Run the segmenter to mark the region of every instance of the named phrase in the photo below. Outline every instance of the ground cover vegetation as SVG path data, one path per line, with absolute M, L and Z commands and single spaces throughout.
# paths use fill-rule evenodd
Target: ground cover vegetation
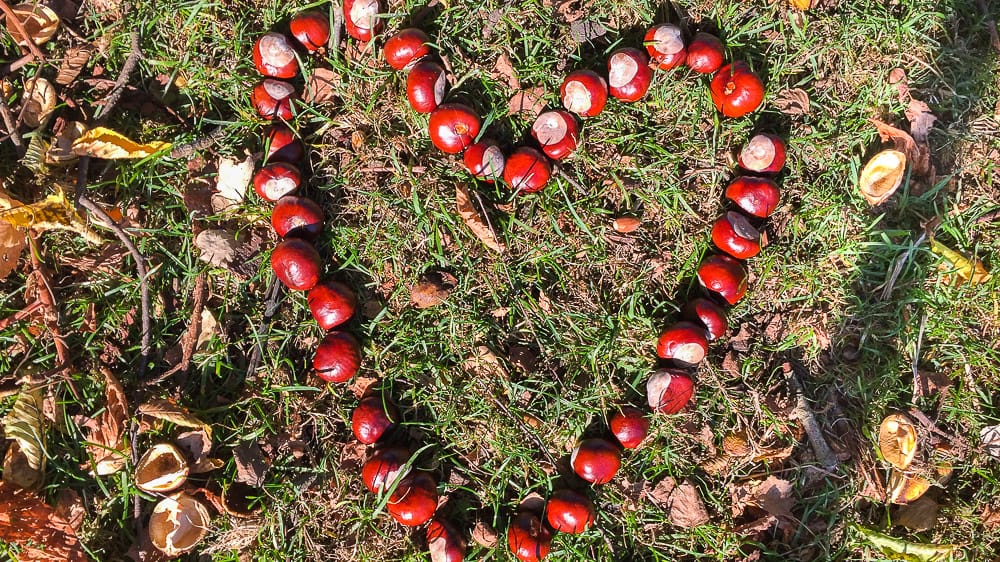
M 31 492 L 15 491 L 15 467 L 5 462 L 0 500 L 0 552 L 12 559 L 50 559 L 31 549 L 47 536 L 94 560 L 157 559 L 145 530 L 159 494 L 137 488 L 135 462 L 153 443 L 179 441 L 195 466 L 186 486 L 212 508 L 208 534 L 186 560 L 427 560 L 425 533 L 400 526 L 386 514 L 385 498 L 365 491 L 358 472 L 369 451 L 352 436 L 350 413 L 366 390 L 380 388 L 398 404 L 402 419 L 391 439 L 420 450 L 414 464 L 438 475 L 448 517 L 470 537 L 469 559 L 510 560 L 504 532 L 521 499 L 534 492 L 546 497 L 570 477 L 566 458 L 581 435 L 600 434 L 619 403 L 645 404 L 645 381 L 656 364 L 655 339 L 699 289 L 694 277 L 736 166 L 735 153 L 756 130 L 777 134 L 789 142 L 780 206 L 764 230 L 769 244 L 751 263 L 748 296 L 729 311 L 730 330 L 695 371 L 696 397 L 680 414 L 652 416 L 648 440 L 625 454 L 617 477 L 592 491 L 598 520 L 582 535 L 556 534 L 550 560 L 877 560 L 891 558 L 996 560 L 1000 542 L 1000 378 L 998 281 L 971 269 L 997 265 L 1000 222 L 996 176 L 1000 158 L 999 5 L 971 0 L 888 2 L 666 2 L 389 2 L 384 21 L 387 34 L 418 23 L 447 64 L 454 94 L 472 99 L 495 137 L 510 145 L 527 137 L 534 102 L 559 107 L 558 84 L 575 68 L 603 69 L 609 52 L 639 44 L 651 23 L 670 21 L 719 35 L 730 58 L 748 60 L 767 86 L 763 109 L 746 118 L 725 119 L 713 109 L 706 78 L 684 68 L 655 73 L 651 89 L 639 104 L 616 103 L 583 124 L 580 146 L 538 195 L 514 195 L 503 185 L 474 182 L 456 159 L 436 150 L 426 134 L 427 118 L 407 106 L 404 75 L 387 67 L 378 46 L 347 38 L 318 56 L 304 56 L 296 126 L 309 148 L 306 195 L 322 206 L 327 224 L 317 243 L 329 275 L 356 290 L 361 306 L 350 327 L 363 343 L 362 373 L 349 384 L 326 385 L 309 368 L 323 332 L 311 318 L 304 294 L 279 290 L 266 257 L 275 243 L 267 204 L 251 190 L 237 202 L 215 194 L 222 157 L 238 162 L 261 151 L 262 123 L 251 105 L 253 41 L 307 7 L 329 13 L 330 2 L 66 0 L 52 4 L 62 19 L 57 34 L 34 54 L 3 33 L 5 93 L 16 134 L 8 122 L 0 149 L 2 189 L 19 202 L 32 204 L 62 191 L 90 223 L 32 234 L 0 286 L 0 379 L 7 454 L 44 434 L 44 464 Z M 138 141 L 166 141 L 174 147 L 142 158 L 39 165 L 37 149 L 73 120 L 103 125 Z M 931 490 L 906 506 L 889 501 L 899 491 L 879 442 L 879 424 L 894 411 L 912 419 Z M 915 155 L 896 194 L 874 207 L 856 189 L 861 168 L 880 149 L 908 144 Z M 56 83 L 57 109 L 37 126 L 21 123 L 25 82 L 38 75 Z M 488 248 L 456 210 L 456 186 L 464 186 L 503 251 Z M 151 306 L 144 316 L 137 259 L 99 216 L 106 210 L 143 257 Z M 243 508 L 219 499 L 230 490 L 250 496 Z M 232 240 L 220 246 L 200 238 L 207 231 Z

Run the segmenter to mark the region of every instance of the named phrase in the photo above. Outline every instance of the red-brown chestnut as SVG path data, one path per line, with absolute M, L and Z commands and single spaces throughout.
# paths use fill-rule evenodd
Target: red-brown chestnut
M 282 162 L 274 162 L 264 166 L 254 175 L 253 182 L 255 190 L 260 197 L 269 202 L 274 202 L 298 189 L 301 183 L 301 176 L 298 168 L 293 165 Z
M 310 310 L 314 318 L 323 330 L 329 330 L 346 322 L 354 315 L 357 307 L 357 299 L 355 294 L 348 286 L 336 281 L 328 280 L 315 286 L 308 294 L 307 299 Z
M 649 58 L 647 54 L 635 48 L 627 47 L 615 51 L 608 60 L 608 82 L 610 94 L 619 100 L 625 102 L 635 102 L 642 98 L 646 93 L 650 85 L 652 77 L 652 70 L 649 65 Z
M 542 190 L 549 181 L 551 174 L 551 166 L 547 158 L 537 150 L 527 147 L 520 147 L 513 152 L 507 160 L 504 171 L 504 180 L 513 189 L 523 194 L 536 192 Z
M 760 250 L 760 234 L 743 214 L 735 211 L 728 211 L 714 223 L 711 233 L 712 241 L 717 247 L 733 257 L 739 259 L 748 259 L 758 254 Z
M 429 135 L 434 145 L 445 153 L 452 154 L 458 154 L 473 144 L 480 131 L 481 125 L 481 120 L 478 114 L 466 105 L 453 103 L 439 105 L 431 114 L 429 120 Z
M 412 108 L 419 113 L 429 113 L 439 106 L 444 97 L 447 84 L 447 79 L 445 71 L 440 65 L 432 61 L 421 61 L 414 65 L 407 77 L 406 91 L 408 100 Z
M 720 306 L 711 300 L 704 298 L 696 298 L 688 303 L 685 307 L 682 313 L 683 317 L 693 322 L 699 322 L 706 330 L 709 342 L 722 337 L 728 329 L 728 322 L 726 316 L 726 311 Z
M 761 105 L 764 95 L 764 86 L 759 77 L 742 61 L 737 61 L 722 68 L 713 78 L 710 85 L 711 96 L 716 109 L 728 117 L 741 117 L 754 111 Z
M 583 117 L 592 117 L 598 115 L 605 107 L 608 94 L 608 86 L 604 79 L 591 70 L 576 70 L 565 77 L 560 89 L 560 93 L 563 104 L 566 109 Z
M 281 237 L 296 237 L 314 241 L 323 230 L 324 218 L 322 209 L 311 199 L 292 195 L 288 195 L 278 200 L 272 209 L 271 222 L 276 233 Z
M 304 240 L 296 238 L 289 238 L 279 243 L 271 253 L 271 266 L 277 278 L 289 289 L 306 291 L 314 287 L 319 281 L 322 266 L 320 256 L 312 244 Z
M 269 163 L 272 162 L 296 162 L 301 160 L 304 155 L 304 148 L 301 142 L 290 128 L 283 123 L 275 123 L 268 128 L 265 135 L 266 148 L 267 146 L 265 161 Z
M 736 260 L 728 256 L 715 254 L 705 258 L 697 271 L 698 282 L 708 290 L 719 295 L 729 304 L 734 305 L 745 295 L 747 287 L 747 273 L 744 267 Z
M 780 192 L 777 184 L 770 179 L 744 176 L 734 179 L 726 188 L 725 197 L 733 202 L 746 213 L 759 218 L 766 218 L 772 214 L 776 208 L 780 198 Z
M 647 400 L 650 407 L 653 411 L 665 414 L 674 414 L 682 410 L 692 398 L 694 390 L 694 384 L 690 377 L 683 371 L 676 369 L 660 369 L 653 373 L 647 383 Z
M 687 51 L 684 42 L 682 30 L 676 25 L 667 23 L 656 25 L 647 31 L 644 40 L 648 54 L 660 70 L 669 70 L 684 63 L 687 55 Z
M 576 149 L 579 136 L 579 128 L 575 117 L 567 111 L 561 110 L 550 110 L 542 113 L 537 117 L 531 129 L 531 133 L 541 146 L 544 153 L 549 157 L 555 160 L 564 159 Z
M 421 525 L 431 519 L 436 511 L 438 499 L 437 482 L 433 475 L 425 471 L 417 471 L 406 475 L 390 496 L 386 508 L 390 515 L 398 522 L 403 525 L 412 527 Z
M 352 413 L 352 430 L 356 438 L 363 444 L 372 444 L 378 441 L 387 431 L 391 429 L 400 418 L 399 412 L 395 405 L 390 402 L 384 401 L 382 396 L 374 394 L 363 397 Z
M 293 78 L 298 72 L 298 62 L 294 48 L 284 35 L 272 31 L 263 35 L 253 44 L 253 61 L 258 71 L 265 76 L 273 78 L 286 79 Z
M 506 162 L 504 154 L 498 143 L 491 139 L 483 139 L 467 148 L 463 155 L 463 161 L 468 171 L 476 178 L 491 183 L 502 178 Z
M 613 414 L 608 423 L 612 433 L 623 447 L 627 449 L 636 449 L 648 435 L 649 421 L 645 414 L 637 408 L 630 406 L 623 406 Z
M 293 86 L 287 82 L 271 79 L 264 79 L 253 88 L 251 95 L 252 104 L 260 116 L 267 120 L 276 119 L 288 120 L 293 117 L 292 102 L 297 97 Z
M 464 538 L 454 527 L 451 523 L 438 516 L 431 520 L 426 531 L 426 536 L 431 562 L 461 562 L 465 559 L 466 551 L 466 542 Z
M 359 371 L 361 360 L 361 350 L 357 339 L 349 333 L 340 331 L 333 331 L 328 333 L 320 343 L 316 350 L 313 361 L 313 367 L 318 377 L 327 382 L 339 383 L 348 381 Z
M 429 43 L 430 39 L 422 30 L 415 28 L 408 28 L 400 31 L 387 40 L 383 50 L 387 62 L 394 70 L 403 70 L 410 66 L 430 53 Z
M 581 441 L 572 452 L 570 462 L 575 473 L 581 478 L 593 484 L 603 484 L 611 480 L 620 468 L 621 449 L 614 443 L 602 438 L 589 438 Z
M 721 66 L 724 56 L 724 49 L 722 44 L 718 37 L 704 32 L 697 32 L 687 48 L 687 54 L 686 63 L 692 70 L 699 73 L 708 74 L 714 72 Z
M 403 447 L 394 446 L 380 449 L 374 452 L 362 467 L 362 479 L 367 489 L 373 493 L 378 493 L 384 488 L 391 486 L 396 480 L 406 475 L 410 470 L 405 466 L 410 457 L 410 451 Z
M 784 142 L 779 137 L 769 134 L 757 134 L 752 138 L 739 154 L 738 159 L 739 164 L 743 169 L 753 172 L 765 174 L 771 174 L 779 172 L 783 168 L 786 157 L 786 148 Z
M 293 16 L 289 23 L 291 35 L 309 52 L 313 53 L 324 47 L 330 38 L 330 22 L 327 16 L 317 11 L 304 11 Z
M 580 534 L 587 530 L 593 523 L 595 519 L 595 511 L 594 506 L 590 499 L 585 495 L 570 489 L 563 488 L 554 492 L 547 502 L 545 508 L 546 518 L 550 526 L 557 531 L 572 534 Z
M 708 349 L 707 335 L 704 329 L 692 322 L 680 321 L 661 333 L 657 345 L 657 354 L 660 358 L 674 361 L 681 366 L 692 366 L 701 362 L 707 353 Z
M 511 522 L 508 531 L 508 545 L 512 553 L 522 562 L 537 562 L 545 558 L 550 550 L 552 537 L 552 531 L 541 519 L 536 513 L 529 511 L 519 511 Z
M 361 42 L 369 42 L 375 34 L 380 31 L 382 23 L 379 17 L 380 5 L 378 0 L 344 0 L 344 24 L 348 35 Z

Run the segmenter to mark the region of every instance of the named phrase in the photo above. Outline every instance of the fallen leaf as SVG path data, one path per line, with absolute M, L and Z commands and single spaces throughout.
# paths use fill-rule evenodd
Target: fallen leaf
M 210 439 L 212 435 L 212 430 L 210 425 L 203 422 L 189 412 L 187 409 L 167 400 L 157 399 L 145 403 L 139 406 L 138 414 L 169 422 L 185 427 L 204 430 Z
M 496 530 L 489 524 L 479 519 L 476 523 L 471 532 L 471 537 L 476 543 L 485 548 L 490 549 L 494 548 L 498 542 L 498 536 Z
M 810 100 L 807 92 L 799 88 L 795 88 L 782 91 L 778 93 L 774 101 L 775 107 L 782 113 L 789 115 L 804 115 L 809 113 L 810 109 Z
M 457 283 L 457 279 L 453 276 L 444 272 L 428 272 L 422 276 L 420 280 L 411 290 L 411 303 L 418 308 L 422 309 L 434 307 L 444 303 L 455 287 Z
M 917 143 L 909 133 L 876 119 L 869 119 L 875 126 L 880 137 L 883 142 L 892 142 L 897 150 L 905 154 L 913 169 L 913 173 L 919 176 L 928 176 L 933 172 L 930 160 L 930 150 L 926 143 Z
M 237 471 L 236 477 L 236 481 L 245 483 L 254 487 L 259 487 L 263 485 L 268 465 L 263 451 L 257 443 L 253 441 L 243 441 L 232 450 L 233 456 Z
M 812 0 L 789 0 L 789 4 L 792 8 L 803 11 L 808 9 L 812 7 Z
M 204 261 L 218 267 L 228 268 L 233 259 L 239 244 L 231 233 L 227 231 L 219 229 L 208 229 L 199 232 L 195 239 L 195 246 L 201 250 L 199 257 Z
M 991 505 L 987 505 L 984 509 L 980 517 L 983 525 L 986 529 L 991 530 L 1000 527 L 1000 509 Z
M 112 372 L 106 368 L 102 369 L 105 380 L 105 408 L 94 420 L 94 424 L 88 427 L 85 438 L 87 451 L 93 460 L 94 471 L 99 477 L 115 473 L 124 467 L 128 459 L 128 452 L 124 437 L 125 422 L 128 416 L 128 408 L 124 390 L 121 384 Z
M 967 283 L 971 286 L 991 280 L 991 275 L 979 259 L 969 259 L 940 243 L 935 239 L 931 237 L 931 251 L 936 254 L 941 255 L 951 268 L 942 267 L 948 273 L 954 273 L 956 284 L 962 284 Z
M 187 453 L 187 457 L 192 460 L 189 464 L 189 470 L 190 474 L 198 474 L 211 471 L 222 467 L 224 463 L 218 459 L 210 458 L 209 455 L 212 449 L 212 442 L 210 436 L 202 429 L 179 434 L 175 439 L 176 445 L 183 451 Z
M 792 518 L 791 508 L 793 504 L 792 485 L 789 481 L 771 476 L 756 486 L 753 492 L 753 503 L 770 514 L 780 518 Z
M 60 21 L 56 13 L 45 5 L 30 3 L 21 3 L 10 8 L 24 28 L 27 38 L 22 35 L 10 21 L 6 22 L 8 32 L 20 46 L 27 46 L 29 38 L 36 46 L 43 45 L 53 37 L 59 28 Z
M 71 529 L 75 531 L 79 529 L 86 517 L 87 512 L 80 495 L 74 490 L 70 488 L 62 488 L 58 496 L 55 507 L 55 511 L 57 515 L 65 520 Z
M 924 496 L 913 502 L 899 507 L 894 520 L 895 524 L 917 531 L 926 531 L 932 529 L 936 524 L 939 508 L 938 502 L 928 497 Z
M 855 525 L 854 528 L 870 543 L 886 556 L 893 559 L 904 560 L 911 562 L 935 562 L 952 559 L 963 554 L 961 545 L 947 544 L 937 545 L 910 542 Z
M 545 109 L 546 103 L 543 98 L 545 91 L 543 87 L 535 87 L 522 90 L 511 97 L 508 103 L 508 115 L 522 114 L 529 118 L 535 118 Z
M 575 43 L 580 44 L 598 39 L 606 35 L 608 31 L 606 27 L 598 21 L 589 19 L 571 22 L 570 29 L 570 35 Z
M 494 78 L 501 79 L 507 83 L 511 90 L 516 91 L 521 90 L 521 85 L 512 62 L 506 52 L 502 52 L 494 66 Z
M 218 194 L 227 200 L 238 204 L 243 201 L 249 184 L 254 174 L 254 162 L 252 156 L 248 156 L 241 161 L 226 157 L 220 157 L 217 164 L 218 171 L 216 187 Z
M 72 202 L 68 200 L 61 189 L 41 201 L 26 205 L 17 205 L 0 211 L 0 223 L 5 223 L 15 227 L 31 228 L 39 232 L 55 229 L 71 231 L 81 235 L 88 241 L 95 244 L 101 241 L 100 236 L 90 228 L 76 210 Z
M 504 244 L 498 240 L 494 232 L 485 221 L 482 214 L 478 211 L 473 203 L 468 189 L 462 185 L 456 185 L 456 205 L 457 211 L 464 221 L 466 225 L 481 242 L 489 248 L 499 253 L 503 253 L 506 250 Z
M 72 526 L 51 507 L 44 502 L 43 498 L 32 492 L 18 489 L 3 481 L 0 485 L 0 542 L 14 544 L 19 547 L 18 560 L 22 562 L 34 561 L 65 562 L 87 562 L 87 557 Z
M 700 497 L 696 487 L 689 480 L 685 480 L 672 491 L 667 503 L 668 517 L 673 524 L 683 528 L 693 528 L 707 523 L 710 518 L 704 503 Z
M 930 110 L 929 106 L 924 102 L 912 98 L 904 112 L 910 124 L 910 133 L 916 143 L 927 143 L 929 132 L 937 118 Z
M 667 505 L 670 497 L 677 485 L 676 480 L 668 476 L 659 481 L 652 489 L 646 491 L 647 496 L 654 502 L 663 506 Z
M 2 477 L 4 483 L 27 489 L 36 489 L 41 486 L 44 478 L 46 458 L 45 449 L 46 424 L 42 414 L 43 396 L 40 389 L 21 391 L 12 408 L 3 419 L 5 438 L 14 441 L 8 448 L 4 459 Z
M 369 377 L 357 376 L 354 380 L 348 387 L 351 392 L 359 399 L 366 395 L 371 387 L 378 381 L 378 379 Z
M 896 86 L 899 102 L 905 104 L 910 97 L 910 89 L 909 87 L 906 73 L 904 69 L 898 67 L 891 70 L 889 74 L 889 84 Z
M 1000 425 L 994 425 L 981 428 L 980 435 L 981 445 L 985 453 L 997 460 L 1000 460 Z
M 334 101 L 336 97 L 335 89 L 337 84 L 341 81 L 340 75 L 332 70 L 324 68 L 315 68 L 310 75 L 304 90 L 303 101 L 309 104 L 320 104 Z
M 6 222 L 0 221 L 0 280 L 4 279 L 15 269 L 20 256 L 27 244 L 26 235 L 23 230 Z M 13 207 L 19 207 L 24 205 L 10 196 L 0 187 L 0 214 Z
M 87 156 L 104 159 L 132 159 L 145 158 L 159 152 L 168 150 L 172 144 L 162 141 L 155 141 L 144 144 L 138 143 L 113 130 L 101 126 L 90 130 L 74 142 L 73 147 L 74 153 L 80 156 Z
M 564 21 L 571 23 L 580 19 L 583 18 L 586 13 L 585 6 L 587 5 L 581 0 L 561 0 L 557 6 L 557 10 L 563 17 Z
M 464 361 L 462 366 L 464 370 L 482 380 L 505 380 L 509 378 L 508 372 L 501 362 L 498 356 L 486 346 L 480 346 L 476 348 L 475 352 Z
M 90 57 L 94 50 L 90 45 L 82 45 L 84 46 L 71 47 L 67 49 L 65 53 L 57 75 L 55 79 L 56 84 L 65 86 L 73 82 L 78 76 L 89 61 Z
M 65 125 L 49 146 L 45 154 L 45 161 L 47 164 L 60 165 L 67 165 L 76 161 L 80 158 L 72 152 L 72 144 L 86 132 L 87 127 L 84 123 L 77 121 L 71 121 Z

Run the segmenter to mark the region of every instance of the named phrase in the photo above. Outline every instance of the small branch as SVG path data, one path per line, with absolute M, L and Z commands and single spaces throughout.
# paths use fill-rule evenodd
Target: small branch
M 0 92 L 0 115 L 8 132 L 9 136 L 19 155 L 23 154 L 25 147 L 22 136 L 18 130 L 17 125 L 11 113 L 5 97 Z
M 189 158 L 197 152 L 204 150 L 223 138 L 226 132 L 224 128 L 219 126 L 203 137 L 186 144 L 174 146 L 170 153 L 170 158 Z
M 520 418 L 514 415 L 509 408 L 491 393 L 485 393 L 496 406 L 507 416 L 516 423 L 525 435 L 532 440 L 550 463 L 554 469 L 559 467 L 555 459 L 550 453 L 548 448 L 538 435 Z
M 29 53 L 12 62 L 0 65 L 0 78 L 6 77 L 36 59 L 34 53 Z
M 138 33 L 133 31 L 130 35 L 131 41 L 131 45 L 129 54 L 113 87 L 105 99 L 103 105 L 99 108 L 95 114 L 95 123 L 100 124 L 104 121 L 106 116 L 114 109 L 120 99 L 126 85 L 139 60 L 142 56 Z
M 823 468 L 831 472 L 836 470 L 839 464 L 839 460 L 826 441 L 821 428 L 805 398 L 803 388 L 795 371 L 790 366 L 786 374 L 790 389 L 796 394 L 796 405 L 791 415 L 800 421 L 809 440 L 818 461 Z
M 12 25 L 19 35 L 24 39 L 25 45 L 30 53 L 40 60 L 44 60 L 45 56 L 38 48 L 30 36 L 25 29 L 21 21 L 5 0 L 0 0 L 0 8 L 5 14 L 8 24 Z
M 70 355 L 59 325 L 59 308 L 55 300 L 55 296 L 48 273 L 41 261 L 39 255 L 39 247 L 34 236 L 30 235 L 26 237 L 29 245 L 29 253 L 34 275 L 37 281 L 38 299 L 43 308 L 47 309 L 48 313 L 43 319 L 44 324 L 53 337 L 55 345 L 57 359 L 61 368 L 67 368 L 70 364 Z
M 333 19 L 332 31 L 328 48 L 331 57 L 335 60 L 338 58 L 342 29 L 344 24 L 343 19 L 343 8 L 342 4 L 338 2 L 334 2 L 331 7 Z
M 581 193 L 586 193 L 586 189 L 578 182 L 570 176 L 566 170 L 560 165 L 555 166 L 557 174 L 561 177 L 575 189 Z

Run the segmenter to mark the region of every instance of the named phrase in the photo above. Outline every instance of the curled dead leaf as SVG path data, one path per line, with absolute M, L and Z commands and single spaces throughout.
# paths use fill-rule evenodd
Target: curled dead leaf
M 196 429 L 202 429 L 210 439 L 212 435 L 212 430 L 210 425 L 203 422 L 189 412 L 187 409 L 167 400 L 157 399 L 145 403 L 139 406 L 138 413 L 156 419 L 170 422 L 180 426 Z
M 453 276 L 444 272 L 428 272 L 422 276 L 420 280 L 411 290 L 411 302 L 418 308 L 422 309 L 434 307 L 444 303 L 456 286 L 458 280 Z
M 810 101 L 808 93 L 805 90 L 798 88 L 780 91 L 775 98 L 774 103 L 776 108 L 782 113 L 789 115 L 804 115 L 809 113 L 810 109 Z
M 79 156 L 87 156 L 104 159 L 134 159 L 145 158 L 159 152 L 168 150 L 172 144 L 162 141 L 154 141 L 144 144 L 140 144 L 117 132 L 103 127 L 95 127 L 76 140 L 73 145 L 73 152 Z
M 88 427 L 86 437 L 88 454 L 93 457 L 94 471 L 98 476 L 110 475 L 120 470 L 125 466 L 128 456 L 124 435 L 125 423 L 128 416 L 128 408 L 124 390 L 120 382 L 110 370 L 103 369 L 105 380 L 105 408 L 96 418 L 92 427 Z
M 27 36 L 23 36 L 11 22 L 6 22 L 7 30 L 19 45 L 26 46 L 30 39 L 36 46 L 41 46 L 50 40 L 58 30 L 60 22 L 58 15 L 50 8 L 42 4 L 36 3 L 21 3 L 10 8 L 22 25 Z
M 46 460 L 45 450 L 46 430 L 46 422 L 43 416 L 43 396 L 40 389 L 21 391 L 12 407 L 3 420 L 5 438 L 14 442 L 8 447 L 3 464 L 2 482 L 26 489 L 37 489 L 43 483 Z
M 89 61 L 90 57 L 94 50 L 93 46 L 87 45 L 67 48 L 55 80 L 56 84 L 64 86 L 68 85 L 74 81 Z
M 535 87 L 522 90 L 511 97 L 508 103 L 508 115 L 523 114 L 525 117 L 533 119 L 545 109 L 546 104 L 543 98 L 545 91 L 543 87 Z
M 466 225 L 472 232 L 485 246 L 498 253 L 502 253 L 506 250 L 503 243 L 499 241 L 495 234 L 473 203 L 470 193 L 466 187 L 462 185 L 456 185 L 456 205 L 457 211 L 462 218 Z
M 239 245 L 234 236 L 230 232 L 219 229 L 209 229 L 200 231 L 195 238 L 195 246 L 201 250 L 199 257 L 204 261 L 218 267 L 228 268 L 236 253 L 236 250 Z
M 71 121 L 65 125 L 60 133 L 55 137 L 54 141 L 50 144 L 45 156 L 46 163 L 54 165 L 68 165 L 80 159 L 73 151 L 72 147 L 74 142 L 86 133 L 87 127 L 84 123 L 77 121 Z
M 0 485 L 0 542 L 17 545 L 19 549 L 18 559 L 24 561 L 88 562 L 88 558 L 72 526 L 40 497 L 35 493 L 19 489 L 3 481 Z
M 862 170 L 859 179 L 859 189 L 863 197 L 872 205 L 879 205 L 893 195 L 901 183 L 906 169 L 906 156 L 903 152 L 896 150 L 883 150 L 874 156 L 865 166 Z

